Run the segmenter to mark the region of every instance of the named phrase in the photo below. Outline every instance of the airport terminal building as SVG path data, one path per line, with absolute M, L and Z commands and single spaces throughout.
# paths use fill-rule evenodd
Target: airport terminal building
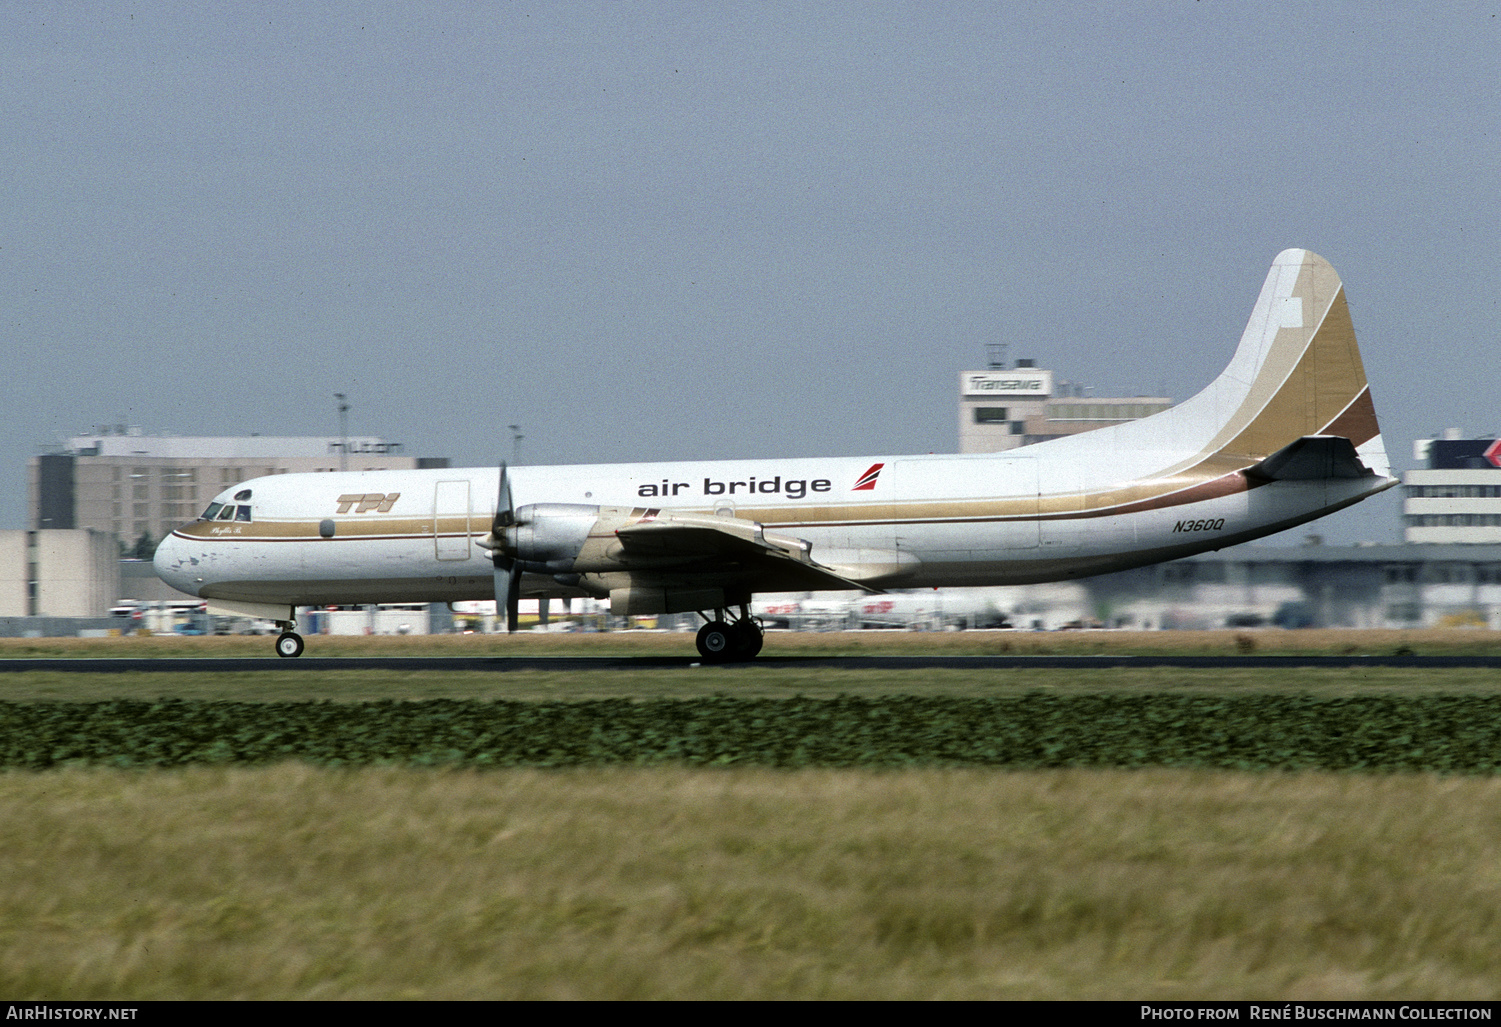
M 1404 474 L 1404 538 L 1412 543 L 1501 544 L 1501 438 L 1483 437 L 1472 439 L 1420 439 L 1415 442 L 1413 455 L 1427 466 Z
M 447 467 L 447 458 L 419 458 L 406 455 L 404 444 L 375 437 L 193 437 L 144 435 L 139 429 L 118 428 L 67 439 L 57 451 L 30 459 L 28 470 L 29 523 L 32 530 L 91 529 L 112 534 L 126 547 L 144 538 L 153 543 L 202 512 L 207 503 L 225 488 L 251 478 L 282 473 Z
M 1098 397 L 1086 395 L 1087 390 L 1080 384 L 1056 381 L 1052 370 L 1037 368 L 1031 359 L 1019 359 L 1009 368 L 1003 360 L 995 360 L 986 370 L 961 372 L 959 379 L 958 433 L 960 453 L 999 452 L 1141 418 L 1169 408 L 1173 401 L 1164 397 Z

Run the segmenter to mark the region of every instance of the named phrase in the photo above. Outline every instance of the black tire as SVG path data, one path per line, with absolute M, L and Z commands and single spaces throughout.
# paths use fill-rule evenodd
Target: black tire
M 711 621 L 700 627 L 696 637 L 696 645 L 701 656 L 705 662 L 718 663 L 734 658 L 735 648 L 735 637 L 730 626 L 721 621 Z
M 304 642 L 301 636 L 294 632 L 284 632 L 278 636 L 274 645 L 278 656 L 285 658 L 294 658 L 300 656 L 304 648 Z
M 752 660 L 761 650 L 765 638 L 759 626 L 750 620 L 740 620 L 732 628 L 734 659 L 744 661 Z

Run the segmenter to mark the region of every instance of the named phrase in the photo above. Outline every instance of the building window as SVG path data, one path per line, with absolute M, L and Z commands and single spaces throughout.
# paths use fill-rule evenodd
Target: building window
M 1295 576 L 1287 565 L 1276 563 L 1251 563 L 1248 567 L 1248 584 L 1255 586 L 1276 585 L 1292 584 Z
M 1009 420 L 1008 413 L 1008 408 L 1000 407 L 975 407 L 974 412 L 974 424 L 1000 424 L 1005 423 Z
M 1465 583 L 1469 580 L 1468 565 L 1458 564 L 1435 564 L 1427 566 L 1425 581 L 1436 584 L 1460 584 Z
M 1448 484 L 1444 485 L 1413 485 L 1405 486 L 1406 495 L 1410 498 L 1501 498 L 1501 485 L 1467 485 Z
M 1168 404 L 1144 403 L 1120 404 L 1078 403 L 1049 405 L 1048 416 L 1050 420 L 1079 421 L 1099 420 L 1104 421 L 1115 421 L 1136 419 L 1148 416 L 1169 408 Z
M 1395 603 L 1388 606 L 1386 610 L 1386 618 L 1390 621 L 1411 623 L 1421 620 L 1421 607 L 1415 603 Z
M 1405 516 L 1405 522 L 1408 527 L 1420 528 L 1429 527 L 1501 527 L 1501 514 L 1410 514 Z

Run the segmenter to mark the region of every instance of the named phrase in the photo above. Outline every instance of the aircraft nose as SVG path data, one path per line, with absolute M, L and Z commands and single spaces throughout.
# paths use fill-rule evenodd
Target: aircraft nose
M 196 559 L 187 554 L 182 539 L 169 535 L 157 547 L 153 560 L 153 567 L 158 577 L 173 588 L 190 595 L 198 596 L 198 585 L 202 578 L 195 573 Z

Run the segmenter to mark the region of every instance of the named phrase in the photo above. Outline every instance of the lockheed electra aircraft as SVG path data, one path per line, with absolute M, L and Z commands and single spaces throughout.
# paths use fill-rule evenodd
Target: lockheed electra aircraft
M 705 661 L 749 660 L 761 649 L 762 631 L 749 612 L 753 594 L 771 592 L 1027 584 L 1093 575 L 1215 550 L 1297 526 L 1394 486 L 1341 282 L 1327 260 L 1295 248 L 1277 255 L 1229 367 L 1197 396 L 1154 416 L 1000 453 L 312 473 L 261 477 L 224 490 L 196 521 L 174 531 L 155 552 L 155 570 L 172 587 L 207 600 L 210 609 L 279 621 L 278 654 L 292 658 L 304 649 L 294 624 L 297 606 L 461 601 L 496 597 L 514 631 L 519 598 L 607 597 L 614 615 L 700 612 L 697 646 Z

